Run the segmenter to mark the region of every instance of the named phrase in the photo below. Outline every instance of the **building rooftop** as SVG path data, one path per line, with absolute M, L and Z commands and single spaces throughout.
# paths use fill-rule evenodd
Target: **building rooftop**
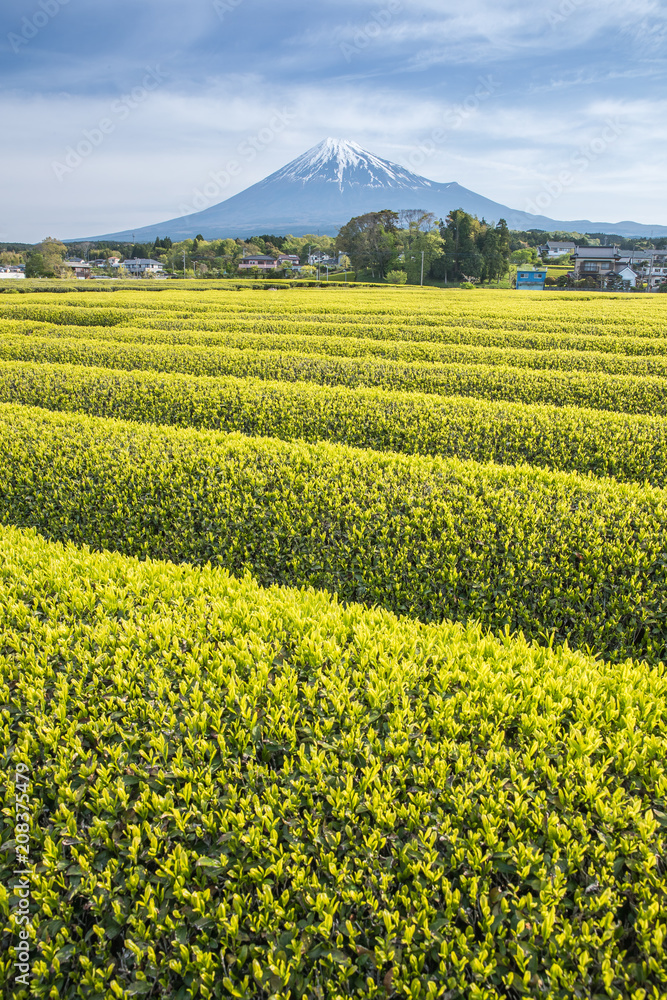
M 577 247 L 573 255 L 575 257 L 585 257 L 591 259 L 612 259 L 620 254 L 618 247 Z

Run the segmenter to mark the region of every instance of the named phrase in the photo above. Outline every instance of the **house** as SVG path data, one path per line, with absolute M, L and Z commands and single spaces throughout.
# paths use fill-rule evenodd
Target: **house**
M 577 281 L 589 277 L 597 279 L 614 271 L 621 260 L 621 253 L 617 247 L 577 247 L 572 255 L 574 263 L 574 276 Z
M 256 267 L 260 270 L 265 271 L 275 270 L 278 265 L 277 259 L 269 255 L 256 254 L 256 255 L 247 256 L 242 258 L 239 264 L 239 271 L 245 270 L 249 270 Z
M 78 259 L 67 260 L 67 259 L 63 261 L 63 266 L 70 267 L 73 271 L 73 277 L 80 279 L 87 279 L 91 277 L 92 265 L 88 262 Z
M 566 254 L 571 254 L 577 249 L 574 242 L 566 241 L 562 242 L 556 241 L 548 241 L 542 246 L 538 247 L 538 253 L 543 257 L 550 259 L 556 258 Z
M 289 267 L 294 269 L 298 268 L 300 263 L 298 255 L 280 255 L 277 260 L 278 266 L 283 267 Z
M 24 266 L 6 266 L 4 267 L 0 267 L 0 279 L 25 279 Z
M 138 258 L 134 258 L 123 262 L 123 266 L 130 276 L 135 277 L 144 277 L 148 275 L 164 275 L 164 270 L 163 266 L 160 262 L 150 259 Z
M 617 285 L 617 287 L 621 281 L 623 290 L 628 290 L 637 286 L 637 280 L 638 276 L 636 271 L 628 264 L 620 264 L 612 271 L 608 274 L 608 285 L 612 286 Z
M 331 268 L 339 266 L 340 260 L 343 255 L 332 256 L 324 251 L 316 251 L 308 255 L 308 264 L 315 266 L 322 266 Z
M 667 279 L 667 250 L 658 250 L 651 248 L 646 250 L 634 251 L 624 251 L 618 264 L 629 266 L 635 271 L 641 283 L 646 283 L 648 291 L 656 291 Z
M 547 273 L 547 267 L 537 268 L 525 268 L 519 267 L 517 271 L 516 282 L 516 290 L 544 290 Z

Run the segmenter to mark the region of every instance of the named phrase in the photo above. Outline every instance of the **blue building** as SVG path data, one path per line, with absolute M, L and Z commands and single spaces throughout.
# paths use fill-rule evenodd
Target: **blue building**
M 547 268 L 534 269 L 518 268 L 517 273 L 516 286 L 517 290 L 523 290 L 527 289 L 538 290 L 544 290 L 547 273 Z

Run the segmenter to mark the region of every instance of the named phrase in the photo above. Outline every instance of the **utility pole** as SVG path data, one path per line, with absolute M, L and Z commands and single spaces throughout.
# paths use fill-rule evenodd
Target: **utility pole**
M 184 280 L 186 276 L 186 253 L 184 249 L 183 256 L 183 262 Z
M 646 288 L 647 293 L 650 291 L 653 266 L 653 255 L 651 254 L 649 261 L 649 273 L 647 283 L 647 290 Z
M 425 252 L 423 250 L 421 253 L 421 279 L 420 283 L 422 287 L 423 285 L 424 273 L 424 256 Z

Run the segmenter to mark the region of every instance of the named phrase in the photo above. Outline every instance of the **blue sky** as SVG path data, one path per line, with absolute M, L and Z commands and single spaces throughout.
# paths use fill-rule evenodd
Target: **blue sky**
M 532 5 L 520 0 L 348 0 L 278 3 L 261 0 L 32 0 L 15 0 L 0 11 L 0 73 L 4 144 L 0 240 L 35 241 L 49 235 L 65 238 L 140 226 L 174 217 L 194 206 L 205 207 L 255 183 L 328 135 L 353 139 L 365 147 L 437 181 L 455 181 L 503 204 L 557 218 L 667 223 L 667 0 L 548 0 Z M 219 177 L 217 197 L 197 202 L 212 173 Z M 226 179 L 225 164 L 242 157 L 243 174 Z

